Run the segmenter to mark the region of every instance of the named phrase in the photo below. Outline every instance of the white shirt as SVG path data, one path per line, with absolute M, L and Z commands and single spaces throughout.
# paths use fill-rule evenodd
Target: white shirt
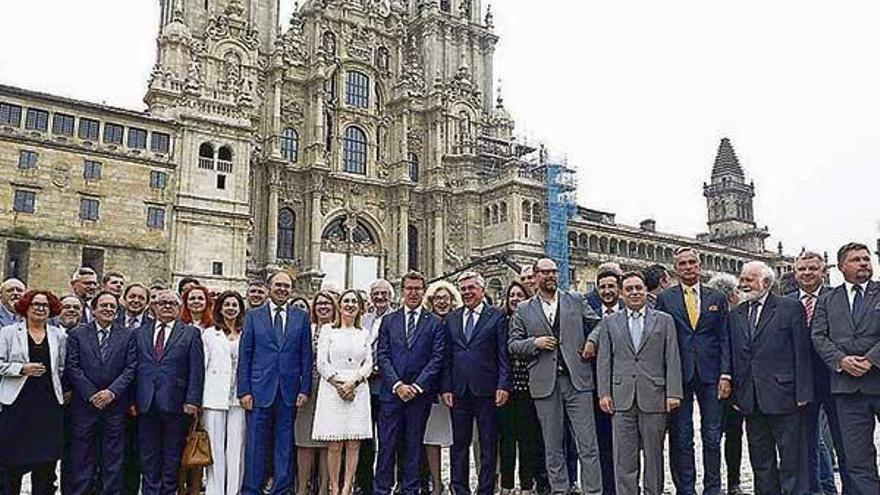
M 462 328 L 463 332 L 467 325 L 467 321 L 469 314 L 473 313 L 473 319 L 474 329 L 476 326 L 476 324 L 479 319 L 484 308 L 484 304 L 482 301 L 479 305 L 472 309 L 465 307 L 464 308 L 462 316 Z
M 602 312 L 601 317 L 611 316 L 615 314 L 619 311 L 620 308 L 619 303 L 615 303 L 614 305 L 610 307 L 606 306 L 603 304 L 601 310 L 602 308 Z
M 748 309 L 750 314 L 752 306 L 756 302 L 760 303 L 759 304 L 756 309 L 756 314 L 754 318 L 756 325 L 760 320 L 761 315 L 764 308 L 766 304 L 766 300 L 769 296 L 769 292 L 765 293 L 765 294 L 755 301 L 750 301 Z
M 681 285 L 683 293 L 687 294 L 686 293 L 687 290 L 691 288 L 695 290 L 695 297 L 697 313 L 698 318 L 700 314 L 701 302 L 701 285 L 699 281 L 692 286 L 688 286 L 683 283 Z
M 539 294 L 539 298 L 543 310 L 548 322 L 552 326 L 555 320 L 556 314 L 558 310 L 558 294 L 554 292 L 552 300 L 548 301 L 543 297 Z
M 163 348 L 167 343 L 174 325 L 174 321 L 165 324 L 165 331 L 163 343 Z M 154 346 L 157 341 L 159 333 L 159 327 L 164 324 L 157 320 L 156 320 L 154 324 L 153 335 L 152 339 Z
M 810 295 L 817 300 L 819 296 L 822 288 L 821 284 L 815 291 L 811 292 L 807 292 L 801 289 L 799 289 L 799 298 L 802 302 L 804 298 L 804 297 L 808 295 Z
M 637 314 L 639 318 L 644 318 L 646 314 L 646 308 L 644 305 L 643 307 L 637 310 L 633 310 L 629 308 L 626 308 L 627 315 L 629 319 L 635 318 Z
M 856 284 L 850 283 L 852 282 L 844 282 L 847 294 L 849 304 L 851 311 L 855 295 L 854 288 Z M 862 295 L 864 300 L 866 293 L 868 282 L 863 282 L 865 283 L 858 284 L 861 288 Z
M 287 312 L 285 306 L 279 306 L 270 300 L 269 299 L 270 321 L 274 327 L 274 321 L 277 309 L 281 308 L 282 328 L 286 328 L 286 324 Z
M 124 314 L 124 319 L 123 324 L 128 328 L 139 328 L 143 323 L 144 315 L 144 311 L 137 315 L 132 315 L 126 311 Z M 129 322 L 132 317 L 134 318 L 134 325 L 129 326 Z

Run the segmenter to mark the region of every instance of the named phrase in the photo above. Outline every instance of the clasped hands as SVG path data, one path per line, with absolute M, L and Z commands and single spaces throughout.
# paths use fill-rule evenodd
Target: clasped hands
M 860 377 L 869 372 L 873 365 L 865 356 L 849 355 L 840 360 L 840 368 L 845 372 L 854 377 Z
M 329 383 L 335 387 L 337 393 L 342 400 L 350 402 L 354 400 L 355 396 L 355 390 L 357 386 L 357 381 L 354 380 L 346 381 L 339 380 L 335 378 L 330 378 Z

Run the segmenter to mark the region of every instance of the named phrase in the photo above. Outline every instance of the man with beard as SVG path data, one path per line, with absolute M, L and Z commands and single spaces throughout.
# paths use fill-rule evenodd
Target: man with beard
M 844 276 L 844 283 L 818 299 L 812 322 L 812 338 L 815 349 L 831 372 L 831 391 L 834 395 L 846 458 L 846 466 L 856 494 L 878 494 L 880 483 L 876 462 L 877 456 L 874 438 L 876 419 L 880 414 L 880 296 L 880 283 L 872 281 L 872 260 L 868 247 L 858 243 L 848 243 L 839 249 L 837 256 L 838 268 Z
M 588 494 L 602 494 L 603 482 L 596 436 L 592 394 L 595 388 L 594 375 L 591 365 L 582 359 L 587 335 L 600 318 L 586 305 L 582 297 L 557 290 L 558 271 L 555 261 L 543 257 L 534 264 L 534 276 L 538 291 L 536 296 L 518 306 L 510 326 L 509 351 L 530 361 L 529 386 L 538 414 L 544 440 L 547 468 L 553 493 L 559 495 L 567 493 L 570 487 L 564 452 L 564 411 L 568 412 L 576 442 L 581 471 L 580 475 L 584 492 Z
M 765 262 L 752 261 L 743 266 L 740 279 L 743 296 L 742 302 L 730 314 L 730 333 L 734 406 L 745 416 L 750 461 L 755 477 L 755 493 L 803 495 L 808 486 L 798 477 L 802 435 L 801 408 L 813 400 L 813 383 L 810 344 L 802 307 L 797 301 L 770 293 L 776 278 L 775 273 Z
M 20 318 L 14 310 L 15 303 L 22 297 L 26 290 L 25 284 L 15 278 L 9 278 L 0 285 L 0 313 L 0 327 L 6 326 L 17 322 Z

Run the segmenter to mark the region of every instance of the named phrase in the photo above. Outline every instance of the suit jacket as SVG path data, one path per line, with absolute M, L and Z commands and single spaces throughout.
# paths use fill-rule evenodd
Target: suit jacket
M 678 335 L 679 347 L 682 364 L 682 379 L 685 384 L 690 383 L 697 377 L 703 384 L 716 384 L 721 375 L 731 375 L 730 346 L 728 327 L 728 305 L 724 294 L 700 284 L 700 313 L 696 328 L 692 327 L 687 314 L 682 287 L 679 285 L 668 288 L 658 295 L 655 309 L 669 314 L 673 317 Z
M 456 309 L 447 316 L 443 324 L 449 348 L 444 369 L 443 392 L 451 392 L 456 396 L 464 396 L 468 391 L 476 397 L 492 397 L 497 389 L 512 391 L 512 376 L 509 364 L 507 318 L 502 309 L 485 304 L 469 341 L 465 337 L 463 329 L 464 307 Z
M 0 327 L 4 327 L 11 324 L 15 323 L 21 319 L 17 314 L 10 310 L 5 307 L 4 305 L 0 304 Z
M 628 311 L 624 310 L 606 318 L 597 326 L 599 337 L 598 368 L 598 396 L 611 396 L 616 410 L 625 411 L 636 405 L 639 411 L 647 413 L 665 413 L 667 398 L 683 398 L 680 357 L 675 326 L 671 317 L 667 314 L 645 308 L 643 331 L 639 348 L 634 347 L 629 327 Z
M 204 381 L 204 352 L 199 329 L 176 320 L 171 327 L 161 358 L 156 359 L 154 352 L 154 324 L 141 326 L 137 331 L 138 363 L 138 370 L 136 378 L 136 407 L 139 413 L 146 413 L 154 406 L 160 412 L 165 413 L 182 414 L 184 404 L 201 406 Z
M 126 313 L 123 307 L 117 315 L 115 322 L 124 327 L 127 327 Z M 148 315 L 146 309 L 142 315 L 141 323 L 138 327 L 146 325 L 152 325 L 155 321 L 155 319 Z
M 115 400 L 102 411 L 125 414 L 130 403 L 130 390 L 133 385 L 137 372 L 137 343 L 135 331 L 113 322 L 107 342 L 107 360 L 102 362 L 98 339 L 96 322 L 89 323 L 80 325 L 69 332 L 67 342 L 67 351 L 64 378 L 72 390 L 73 394 L 71 407 L 78 412 L 100 413 L 88 400 L 99 391 L 108 389 L 116 396 Z
M 379 328 L 377 351 L 381 379 L 380 400 L 387 401 L 399 401 L 398 397 L 394 395 L 392 389 L 397 382 L 414 385 L 422 389 L 423 395 L 432 396 L 440 391 L 441 372 L 447 350 L 446 334 L 440 319 L 423 308 L 416 326 L 416 335 L 410 348 L 406 344 L 406 325 L 404 311 L 408 309 L 404 307 L 384 316 Z
M 802 306 L 799 302 L 770 293 L 765 301 L 752 336 L 748 321 L 749 304 L 744 303 L 735 308 L 730 317 L 730 325 L 733 372 L 733 399 L 742 413 L 747 415 L 757 411 L 767 414 L 788 414 L 797 412 L 797 402 L 809 402 L 813 400 L 813 380 L 809 338 Z
M 273 326 L 273 316 L 270 315 L 271 307 L 269 303 L 247 311 L 242 335 L 240 339 L 237 390 L 238 397 L 253 395 L 255 407 L 269 407 L 273 405 L 279 393 L 286 406 L 295 406 L 297 394 L 310 395 L 312 378 L 312 340 L 309 316 L 298 308 L 288 305 L 286 309 L 285 331 L 283 337 L 278 335 Z
M 555 386 L 557 371 L 557 351 L 542 351 L 535 344 L 535 337 L 552 335 L 552 328 L 544 313 L 539 296 L 536 295 L 518 306 L 510 326 L 508 342 L 510 353 L 528 360 L 530 392 L 533 398 L 544 398 L 551 394 Z M 572 384 L 578 391 L 591 391 L 595 388 L 593 371 L 590 363 L 582 360 L 581 355 L 588 334 L 600 319 L 580 295 L 558 291 L 557 296 L 559 305 L 556 318 L 561 318 L 559 328 L 559 344 L 561 348 L 561 354 L 569 371 Z
M 813 347 L 812 342 L 810 342 L 810 351 L 812 359 L 814 390 L 814 399 L 818 400 L 821 397 L 830 395 L 830 376 L 828 368 Z M 790 298 L 799 302 L 803 306 L 800 300 L 800 291 L 796 290 L 785 295 Z M 820 297 L 830 292 L 832 288 L 825 286 L 821 286 L 819 294 Z M 811 325 L 807 327 L 809 335 Z M 814 307 L 814 317 L 815 315 L 815 305 Z M 819 304 L 817 299 L 816 304 Z
M 233 368 L 228 339 L 224 331 L 212 326 L 200 332 L 202 339 L 205 355 L 205 382 L 203 394 L 203 407 L 207 409 L 220 410 L 228 410 L 230 403 L 230 392 L 233 382 L 233 377 L 236 372 Z
M 816 351 L 831 371 L 831 392 L 835 394 L 851 393 L 880 394 L 880 315 L 880 283 L 870 281 L 864 295 L 864 309 L 860 321 L 853 321 L 845 284 L 838 286 L 818 300 L 812 322 L 812 339 Z M 867 357 L 873 365 L 870 371 L 861 377 L 854 377 L 840 370 L 840 360 L 849 355 L 858 355 Z
M 27 381 L 28 377 L 21 374 L 22 366 L 30 362 L 28 344 L 28 335 L 25 320 L 0 328 L 0 405 L 11 405 L 16 399 Z M 59 327 L 47 324 L 46 333 L 50 349 L 51 371 L 53 386 L 59 404 L 63 403 L 62 377 L 64 372 L 66 352 L 66 331 Z

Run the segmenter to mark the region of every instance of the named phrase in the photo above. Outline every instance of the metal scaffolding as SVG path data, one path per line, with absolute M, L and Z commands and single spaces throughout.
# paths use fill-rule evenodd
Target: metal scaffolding
M 576 178 L 575 171 L 567 166 L 566 160 L 552 159 L 542 146 L 540 157 L 541 163 L 545 170 L 548 219 L 545 240 L 546 255 L 556 262 L 559 272 L 558 285 L 560 289 L 567 290 L 570 282 L 568 234 L 568 219 L 576 213 Z

